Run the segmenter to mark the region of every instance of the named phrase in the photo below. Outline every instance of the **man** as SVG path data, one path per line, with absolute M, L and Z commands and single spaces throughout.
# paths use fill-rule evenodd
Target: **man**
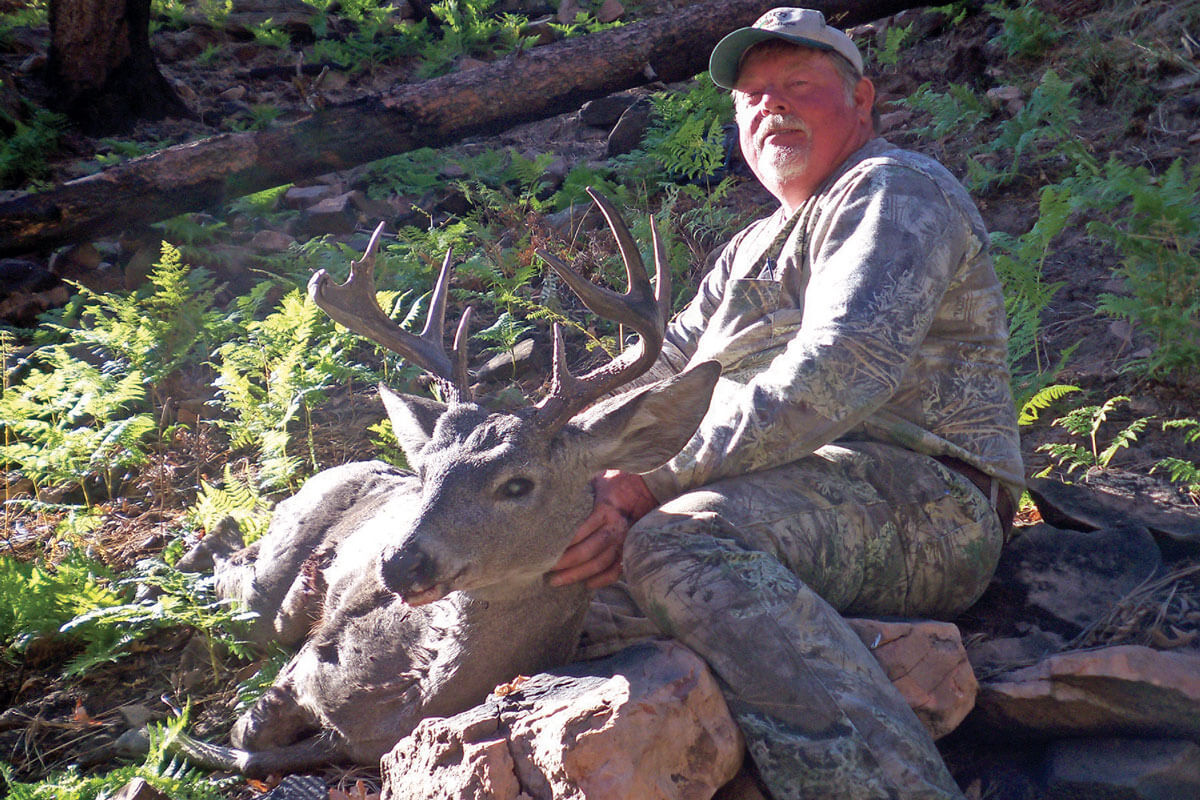
M 724 373 L 707 415 L 690 443 L 667 465 L 643 476 L 613 472 L 597 478 L 595 507 L 551 578 L 602 587 L 585 635 L 592 654 L 656 628 L 702 654 L 718 676 L 763 785 L 774 798 L 961 798 L 926 731 L 839 613 L 953 618 L 977 599 L 994 571 L 1023 478 L 1006 362 L 1004 301 L 987 253 L 987 234 L 971 199 L 942 165 L 874 137 L 873 90 L 855 45 L 814 10 L 779 8 L 721 40 L 712 53 L 709 72 L 717 84 L 732 90 L 743 155 L 756 176 L 781 204 L 775 213 L 748 226 L 727 245 L 691 304 L 671 324 L 657 371 L 679 371 L 689 361 L 720 360 Z

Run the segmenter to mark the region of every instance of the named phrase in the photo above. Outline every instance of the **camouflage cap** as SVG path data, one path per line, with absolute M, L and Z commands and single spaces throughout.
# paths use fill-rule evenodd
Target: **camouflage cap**
M 844 32 L 828 25 L 821 11 L 811 9 L 780 7 L 766 12 L 751 26 L 736 30 L 724 37 L 715 47 L 710 57 L 709 70 L 712 80 L 719 86 L 732 89 L 736 80 L 742 57 L 751 46 L 768 39 L 780 39 L 800 45 L 836 52 L 847 60 L 861 76 L 863 69 L 863 61 L 858 48 Z

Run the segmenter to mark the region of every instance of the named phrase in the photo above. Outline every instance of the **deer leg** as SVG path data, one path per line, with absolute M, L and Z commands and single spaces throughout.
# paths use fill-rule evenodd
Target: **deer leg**
M 292 744 L 319 729 L 319 724 L 312 714 L 299 703 L 291 689 L 285 686 L 276 685 L 269 688 L 253 707 L 239 718 L 231 732 L 231 742 L 237 748 L 253 751 L 264 751 Z

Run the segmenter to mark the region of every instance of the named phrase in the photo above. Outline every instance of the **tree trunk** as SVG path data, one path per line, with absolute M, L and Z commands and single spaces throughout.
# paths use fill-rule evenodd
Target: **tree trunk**
M 225 134 L 168 149 L 37 194 L 27 194 L 0 204 L 0 255 L 16 254 L 72 241 L 93 240 L 128 227 L 219 204 L 232 197 L 337 170 L 424 146 L 442 147 L 469 136 L 493 135 L 513 125 L 574 110 L 585 101 L 657 80 L 679 82 L 705 70 L 710 49 L 728 30 L 751 23 L 778 0 L 706 0 L 636 24 L 517 53 L 487 66 L 398 87 L 385 94 L 327 108 L 299 122 L 267 131 Z M 836 24 L 849 26 L 920 5 L 922 0 L 810 0 L 809 6 L 820 9 Z
M 56 95 L 56 105 L 89 134 L 98 135 L 125 130 L 136 118 L 158 119 L 171 114 L 186 115 L 187 109 L 156 67 L 149 42 L 150 0 L 51 0 L 49 8 L 51 39 L 48 63 L 49 82 Z

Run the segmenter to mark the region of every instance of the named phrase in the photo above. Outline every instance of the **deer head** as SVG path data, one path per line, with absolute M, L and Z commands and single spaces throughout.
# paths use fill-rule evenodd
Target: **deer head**
M 592 508 L 590 478 L 605 468 L 644 473 L 664 463 L 686 443 L 704 415 L 720 368 L 709 361 L 670 379 L 593 404 L 599 398 L 645 372 L 655 362 L 662 345 L 670 295 L 669 276 L 662 245 L 652 226 L 657 287 L 653 289 L 629 229 L 606 199 L 589 189 L 614 233 L 625 264 L 629 287 L 624 295 L 592 284 L 555 256 L 539 253 L 593 312 L 631 327 L 641 338 L 636 348 L 578 378 L 568 371 L 561 329 L 555 324 L 551 393 L 537 405 L 506 413 L 490 412 L 474 402 L 467 382 L 466 337 L 471 309 L 462 314 L 450 358 L 441 343 L 451 254 L 446 257 L 436 283 L 424 331 L 418 336 L 400 329 L 378 308 L 373 281 L 374 259 L 382 229 L 377 227 L 363 258 L 352 263 L 348 282 L 339 286 L 322 270 L 310 280 L 310 295 L 334 320 L 407 358 L 431 374 L 444 389 L 445 403 L 379 388 L 396 435 L 423 485 L 419 499 L 403 498 L 370 523 L 392 527 L 396 543 L 385 550 L 381 565 L 382 584 L 413 605 L 426 604 L 457 590 L 493 595 L 542 586 L 542 576 L 558 559 L 575 529 Z

